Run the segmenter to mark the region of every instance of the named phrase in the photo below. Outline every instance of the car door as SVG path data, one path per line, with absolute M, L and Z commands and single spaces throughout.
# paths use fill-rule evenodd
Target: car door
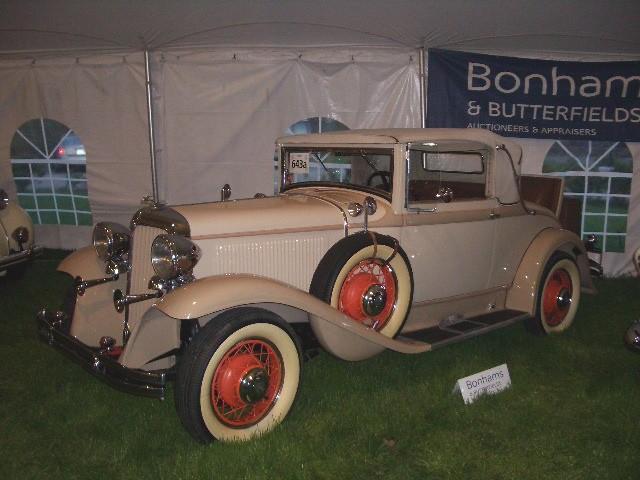
M 488 196 L 487 179 L 488 150 L 483 145 L 472 142 L 451 144 L 429 142 L 424 144 L 410 145 L 407 153 L 406 192 L 406 213 L 401 242 L 412 263 L 415 287 L 414 303 L 481 292 L 491 288 L 496 228 L 494 211 L 498 205 L 497 200 Z

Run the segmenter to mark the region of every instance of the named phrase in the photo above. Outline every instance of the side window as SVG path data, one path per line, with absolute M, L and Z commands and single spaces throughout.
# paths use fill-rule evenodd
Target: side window
M 434 151 L 415 149 L 411 149 L 409 155 L 407 193 L 407 206 L 423 203 L 475 200 L 486 198 L 486 170 L 485 159 L 481 151 Z
M 28 121 L 19 127 L 13 137 L 10 148 L 12 171 L 17 190 L 19 203 L 31 216 L 35 224 L 92 225 L 92 218 L 88 196 L 86 173 L 86 153 L 84 145 L 74 131 L 63 124 L 54 120 L 41 118 Z

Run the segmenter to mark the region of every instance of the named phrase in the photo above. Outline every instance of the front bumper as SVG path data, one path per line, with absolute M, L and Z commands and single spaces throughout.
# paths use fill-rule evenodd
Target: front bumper
M 91 348 L 63 331 L 65 325 L 69 324 L 67 315 L 62 312 L 55 312 L 42 309 L 37 315 L 38 332 L 42 340 L 62 351 L 96 377 L 117 389 L 133 394 L 147 397 L 164 399 L 167 380 L 167 372 L 163 371 L 157 372 L 151 372 L 138 369 L 133 369 L 125 367 L 109 356 L 100 352 L 97 348 Z
M 0 259 L 0 271 L 3 271 L 9 268 L 28 261 L 42 254 L 43 250 L 43 246 L 33 246 L 20 252 L 14 253 Z

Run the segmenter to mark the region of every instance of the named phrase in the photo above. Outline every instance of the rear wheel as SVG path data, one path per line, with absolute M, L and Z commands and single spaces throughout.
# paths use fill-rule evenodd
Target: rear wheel
M 191 435 L 199 441 L 205 443 L 215 439 L 226 441 L 242 441 L 266 433 L 282 421 L 291 407 L 297 391 L 301 368 L 299 347 L 292 329 L 281 318 L 270 312 L 252 308 L 244 308 L 226 312 L 204 326 L 184 353 L 177 370 L 175 394 L 177 412 L 184 426 Z
M 574 259 L 566 253 L 558 252 L 547 262 L 538 293 L 535 317 L 529 320 L 527 326 L 533 333 L 542 334 L 559 333 L 570 327 L 575 317 L 580 302 L 580 276 L 578 268 Z

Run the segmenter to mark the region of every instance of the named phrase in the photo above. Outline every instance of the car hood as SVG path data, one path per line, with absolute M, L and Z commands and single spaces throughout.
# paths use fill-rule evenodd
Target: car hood
M 236 200 L 223 202 L 183 205 L 171 207 L 188 222 L 191 237 L 195 239 L 214 236 L 232 236 L 248 234 L 263 234 L 273 232 L 297 231 L 344 228 L 345 220 L 352 224 L 354 220 L 361 224 L 363 216 L 353 219 L 346 211 L 349 203 L 354 202 L 362 203 L 367 194 L 363 192 L 353 191 L 343 189 L 301 188 L 273 197 Z M 385 204 L 371 219 L 373 221 L 384 216 L 388 206 L 386 201 L 377 198 L 379 207 Z

